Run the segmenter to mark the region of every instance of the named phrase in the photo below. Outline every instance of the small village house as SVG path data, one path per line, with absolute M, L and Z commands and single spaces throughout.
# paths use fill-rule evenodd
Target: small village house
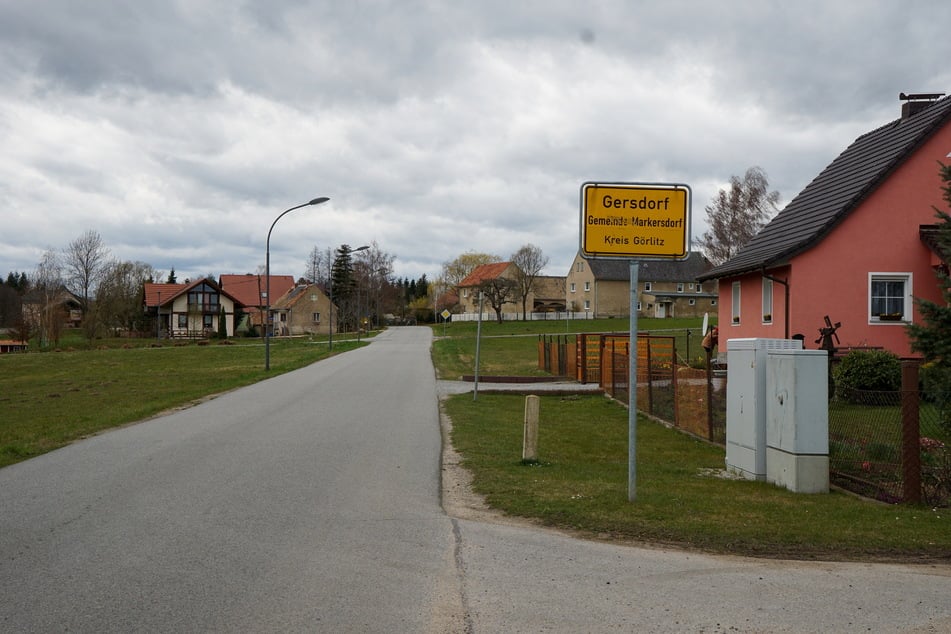
M 274 326 L 273 335 L 278 336 L 318 334 L 330 334 L 330 323 L 339 323 L 336 308 L 329 298 L 317 284 L 305 284 L 296 286 L 277 299 L 271 306 L 272 317 Z
M 512 262 L 499 262 L 477 266 L 458 286 L 458 298 L 461 313 L 477 314 L 479 310 L 479 296 L 480 288 L 497 280 L 512 284 L 512 288 L 501 308 L 505 319 L 520 319 L 522 315 L 522 299 L 514 285 L 518 272 L 517 265 Z M 531 289 L 526 298 L 525 307 L 533 313 L 547 313 L 565 310 L 564 299 L 565 277 L 539 275 L 534 278 Z M 486 300 L 483 310 L 488 313 L 494 311 Z
M 145 299 L 146 309 L 157 317 L 159 334 L 170 337 L 202 338 L 211 336 L 219 332 L 219 319 L 224 319 L 226 336 L 234 336 L 234 320 L 236 312 L 242 306 L 231 296 L 222 290 L 215 281 L 208 279 L 200 279 L 187 284 L 171 284 L 145 283 Z
M 267 276 L 248 273 L 246 274 L 225 274 L 219 276 L 219 283 L 222 290 L 235 299 L 237 303 L 243 307 L 246 323 L 236 324 L 236 329 L 241 331 L 256 327 L 259 333 L 264 321 L 264 309 L 268 304 L 267 298 L 268 280 L 270 278 L 270 292 L 273 299 L 279 298 L 295 287 L 295 281 L 292 275 L 273 275 Z
M 752 337 L 783 338 L 804 335 L 806 347 L 813 347 L 827 315 L 831 322 L 841 324 L 836 333 L 842 347 L 880 347 L 904 356 L 913 355 L 904 325 L 919 321 L 913 297 L 942 302 L 933 268 L 944 265 L 928 241 L 937 208 L 943 208 L 939 163 L 951 161 L 951 98 L 939 99 L 940 95 L 916 95 L 906 99 L 900 117 L 857 138 L 821 172 L 733 258 L 701 275 L 703 283 L 718 283 L 721 300 L 719 311 L 720 341 Z
M 710 269 L 710 264 L 702 254 L 692 251 L 684 261 L 647 260 L 638 264 L 637 308 L 639 316 L 652 318 L 695 317 L 718 310 L 716 284 L 712 282 L 702 283 L 697 278 Z M 579 251 L 566 278 L 566 304 L 571 312 L 583 312 L 595 318 L 629 317 L 631 301 L 630 264 L 629 260 L 601 259 L 585 259 Z

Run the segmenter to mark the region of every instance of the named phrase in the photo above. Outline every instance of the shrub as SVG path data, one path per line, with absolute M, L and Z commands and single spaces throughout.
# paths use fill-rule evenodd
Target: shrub
M 901 389 L 901 361 L 897 354 L 883 350 L 873 350 L 869 351 L 851 351 L 836 365 L 833 371 L 837 394 L 842 397 L 854 402 L 857 392 L 870 391 L 897 391 Z

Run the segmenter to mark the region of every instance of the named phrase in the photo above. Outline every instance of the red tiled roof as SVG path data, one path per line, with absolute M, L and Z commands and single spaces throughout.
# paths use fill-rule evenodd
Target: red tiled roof
M 512 263 L 510 262 L 499 262 L 494 263 L 479 265 L 463 280 L 459 284 L 459 288 L 477 286 L 485 281 L 499 278 L 502 274 Z
M 145 297 L 146 307 L 155 307 L 159 301 L 159 292 L 161 295 L 161 304 L 164 306 L 170 303 L 173 299 L 195 287 L 201 284 L 207 284 L 212 287 L 219 290 L 222 294 L 228 297 L 236 303 L 241 304 L 240 300 L 231 293 L 219 286 L 219 284 L 210 279 L 200 278 L 192 282 L 185 284 L 167 284 L 145 283 Z
M 188 285 L 184 284 L 150 283 L 145 283 L 145 303 L 147 307 L 154 307 L 158 305 L 160 296 L 163 305 L 169 302 L 175 297 L 179 295 Z
M 262 297 L 267 287 L 267 276 L 251 274 L 227 274 L 219 277 L 222 290 L 234 298 L 245 307 L 256 307 L 266 303 L 266 298 Z M 270 275 L 270 292 L 272 298 L 279 298 L 295 286 L 295 281 L 292 275 Z

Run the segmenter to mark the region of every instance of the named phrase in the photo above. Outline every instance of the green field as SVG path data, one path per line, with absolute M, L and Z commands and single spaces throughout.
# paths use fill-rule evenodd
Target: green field
M 60 351 L 0 355 L 0 467 L 49 451 L 96 432 L 143 419 L 169 409 L 307 365 L 328 356 L 327 343 L 305 339 L 271 339 L 270 372 L 264 370 L 265 345 L 259 339 L 233 339 L 226 346 L 212 341 L 205 345 L 163 342 L 159 348 L 150 340 L 99 340 L 91 350 L 83 340 L 63 338 Z M 353 349 L 357 342 L 334 342 L 334 354 Z

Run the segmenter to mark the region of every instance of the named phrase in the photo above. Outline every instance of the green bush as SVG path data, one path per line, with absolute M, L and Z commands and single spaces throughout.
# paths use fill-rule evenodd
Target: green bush
M 837 363 L 833 371 L 837 395 L 851 401 L 855 401 L 857 392 L 876 391 L 897 391 L 901 389 L 901 362 L 899 356 L 891 352 L 882 350 L 872 350 L 868 351 L 851 351 Z

